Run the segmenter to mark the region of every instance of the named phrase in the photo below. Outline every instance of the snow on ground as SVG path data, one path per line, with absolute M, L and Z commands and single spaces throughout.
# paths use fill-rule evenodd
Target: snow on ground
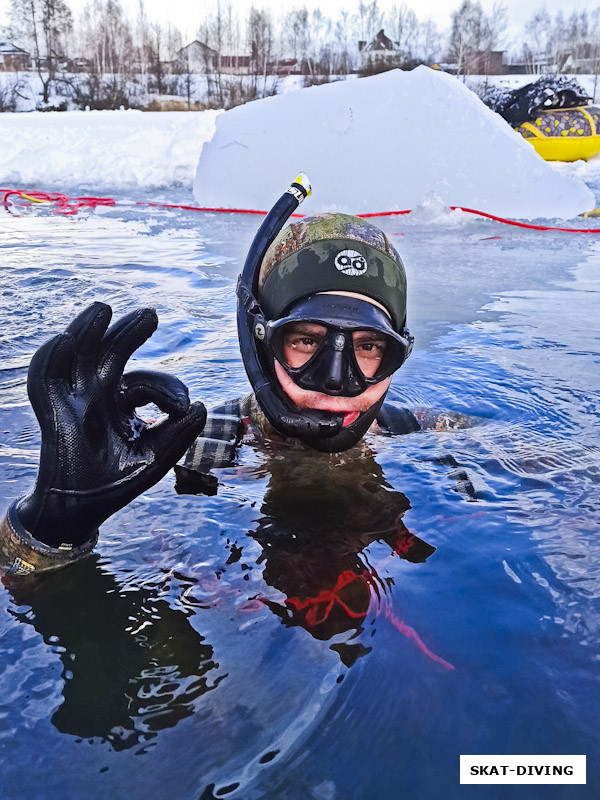
M 214 138 L 203 149 L 194 184 L 194 196 L 201 206 L 266 208 L 300 169 L 308 173 L 316 190 L 306 207 L 307 212 L 331 210 L 358 213 L 415 208 L 434 194 L 446 205 L 464 206 L 496 214 L 521 218 L 570 218 L 595 207 L 594 195 L 581 181 L 553 170 L 525 140 L 460 82 L 448 75 L 421 66 L 410 72 L 396 70 L 354 82 L 340 82 L 273 97 L 232 109 L 218 118 Z
M 256 198 L 256 207 L 268 207 L 299 168 L 308 171 L 316 193 L 305 205 L 306 212 L 315 211 L 317 200 L 324 207 L 343 207 L 359 212 L 354 196 L 372 211 L 401 206 L 400 194 L 408 185 L 421 190 L 429 206 L 442 206 L 433 196 L 443 196 L 448 187 L 447 164 L 461 159 L 466 173 L 478 179 L 494 166 L 499 182 L 493 192 L 504 197 L 506 217 L 519 217 L 518 199 L 527 175 L 530 193 L 544 193 L 548 184 L 572 187 L 565 179 L 573 175 L 600 193 L 600 157 L 572 164 L 545 164 L 528 144 L 511 132 L 500 118 L 486 110 L 483 122 L 481 105 L 459 82 L 448 76 L 440 76 L 449 89 L 437 102 L 440 107 L 439 129 L 421 132 L 422 114 L 432 114 L 433 99 L 414 98 L 409 105 L 394 88 L 383 98 L 386 138 L 383 147 L 370 117 L 363 119 L 361 86 L 374 96 L 372 78 L 314 88 L 260 101 L 221 115 L 232 135 L 232 145 L 218 155 L 222 181 L 227 190 L 226 205 L 243 206 L 242 191 L 265 185 L 264 197 Z M 177 187 L 190 191 L 203 144 L 213 137 L 218 111 L 188 112 L 91 111 L 54 113 L 0 114 L 0 187 L 112 195 L 132 191 L 136 199 L 144 199 L 146 189 Z M 352 180 L 350 185 L 318 176 L 301 156 L 301 134 L 295 130 L 303 120 L 295 116 L 285 121 L 285 135 L 280 135 L 269 152 L 266 145 L 273 137 L 273 130 L 263 122 L 252 140 L 264 138 L 260 157 L 244 149 L 244 126 L 228 122 L 247 114 L 262 116 L 262 108 L 304 97 L 310 107 L 314 99 L 337 92 L 340 87 L 346 90 L 345 101 L 328 103 L 326 117 L 313 117 L 304 121 L 317 134 L 318 142 L 312 146 L 317 156 L 325 140 L 338 144 L 331 161 Z M 454 152 L 447 143 L 447 127 L 456 114 L 455 86 L 464 102 L 461 114 L 470 114 L 471 124 L 463 133 L 467 137 Z M 399 145 L 401 124 L 410 131 L 410 147 Z M 499 139 L 512 145 L 500 159 Z M 287 151 L 290 155 L 283 168 L 275 163 Z M 532 158 L 542 178 L 533 176 Z M 421 116 L 414 111 L 417 101 L 421 103 Z M 202 156 L 202 170 L 206 169 L 206 155 Z M 206 152 L 218 144 L 218 136 Z M 498 139 L 489 138 L 490 129 Z
M 159 112 L 124 111 L 56 112 L 0 113 L 0 139 L 2 146 L 0 157 L 0 186 L 10 188 L 30 188 L 59 191 L 65 187 L 93 188 L 105 192 L 134 189 L 150 189 L 172 186 L 191 186 L 201 147 L 213 134 L 217 111 L 160 113 Z

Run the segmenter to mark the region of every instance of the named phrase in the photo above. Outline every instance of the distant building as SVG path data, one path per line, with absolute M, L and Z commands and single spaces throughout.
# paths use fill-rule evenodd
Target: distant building
M 485 50 L 476 50 L 465 53 L 459 63 L 438 62 L 436 67 L 451 74 L 457 74 L 464 75 L 468 74 L 475 75 L 497 75 L 510 74 L 512 70 L 510 66 L 504 62 L 505 51 Z
M 363 41 L 358 41 L 358 48 L 359 52 L 358 61 L 358 66 L 360 71 L 371 70 L 376 72 L 385 69 L 401 66 L 404 55 L 400 47 L 398 42 L 393 41 L 385 35 L 384 29 L 381 29 L 370 43 Z
M 209 71 L 214 71 L 217 65 L 219 57 L 218 52 L 198 40 L 195 40 L 177 51 L 177 62 L 183 70 L 195 73 L 201 73 Z
M 25 71 L 29 69 L 30 63 L 30 54 L 12 43 L 5 41 L 0 41 L 0 71 L 7 72 Z
M 222 73 L 238 75 L 246 75 L 251 73 L 251 56 L 248 54 L 222 53 L 220 57 L 220 68 Z
M 505 74 L 504 55 L 504 51 L 486 50 L 478 50 L 473 53 L 469 60 L 469 72 L 473 74 L 492 75 Z
M 299 65 L 297 60 L 293 58 L 286 59 L 280 59 L 272 61 L 269 61 L 269 67 L 271 74 L 275 74 L 279 76 L 286 76 L 294 74 L 299 74 Z
M 87 58 L 77 57 L 68 61 L 66 66 L 66 70 L 71 73 L 84 73 L 90 71 L 92 67 L 92 60 Z
M 223 74 L 240 75 L 248 75 L 258 68 L 250 54 L 226 50 L 220 53 L 200 41 L 196 40 L 177 52 L 176 64 L 180 70 L 196 73 L 219 72 Z M 278 60 L 269 60 L 266 65 L 269 74 L 285 75 L 294 74 L 298 69 L 297 59 L 280 59 Z

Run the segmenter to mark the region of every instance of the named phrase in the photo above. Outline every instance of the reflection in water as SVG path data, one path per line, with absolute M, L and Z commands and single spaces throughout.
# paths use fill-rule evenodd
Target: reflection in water
M 372 649 L 351 641 L 359 634 L 369 611 L 385 614 L 400 632 L 414 639 L 421 649 L 437 661 L 442 661 L 428 651 L 414 631 L 396 618 L 392 611 L 389 595 L 392 580 L 384 581 L 369 562 L 365 550 L 374 541 L 383 541 L 389 545 L 391 552 L 413 563 L 424 562 L 436 549 L 409 532 L 402 519 L 410 504 L 406 496 L 389 486 L 368 445 L 361 446 L 344 454 L 332 455 L 303 450 L 294 451 L 293 457 L 272 457 L 267 465 L 270 479 L 261 510 L 263 515 L 252 535 L 263 548 L 264 582 L 286 595 L 284 604 L 268 599 L 261 600 L 288 626 L 301 626 L 317 639 L 328 640 L 344 632 L 353 631 L 349 641 L 331 644 L 347 667 Z
M 209 684 L 209 672 L 219 667 L 213 660 L 213 650 L 191 626 L 185 612 L 172 609 L 165 600 L 157 598 L 157 589 L 122 587 L 98 565 L 96 556 L 61 571 L 37 579 L 9 584 L 9 590 L 19 608 L 12 612 L 17 619 L 33 625 L 47 643 L 59 652 L 63 667 L 63 702 L 53 715 L 52 722 L 59 731 L 84 738 L 98 737 L 109 741 L 115 750 L 122 750 L 149 741 L 161 730 L 172 726 L 194 712 L 199 696 L 216 686 L 222 676 L 215 676 Z
M 107 740 L 116 751 L 144 745 L 161 731 L 198 711 L 201 696 L 218 685 L 222 678 L 213 657 L 213 648 L 191 627 L 189 616 L 198 612 L 193 597 L 187 602 L 191 578 L 178 598 L 184 610 L 171 608 L 160 583 L 140 585 L 135 579 L 123 585 L 101 567 L 97 555 L 56 573 L 7 585 L 16 606 L 10 611 L 17 620 L 31 625 L 62 659 L 63 701 L 51 718 L 59 732 L 83 738 Z M 270 476 L 257 528 L 251 534 L 263 549 L 257 563 L 264 564 L 263 580 L 286 597 L 284 602 L 261 596 L 256 607 L 267 607 L 289 627 L 301 626 L 315 638 L 326 641 L 337 638 L 330 646 L 348 668 L 371 649 L 356 641 L 369 612 L 384 615 L 430 657 L 448 667 L 424 645 L 414 631 L 394 617 L 389 596 L 392 579 L 383 580 L 368 559 L 366 548 L 375 541 L 387 542 L 392 553 L 414 563 L 424 562 L 436 549 L 409 532 L 401 519 L 411 505 L 405 495 L 391 488 L 367 445 L 356 453 L 335 456 L 298 450 L 285 460 L 272 455 L 266 466 Z M 349 639 L 341 642 L 338 635 L 349 632 Z

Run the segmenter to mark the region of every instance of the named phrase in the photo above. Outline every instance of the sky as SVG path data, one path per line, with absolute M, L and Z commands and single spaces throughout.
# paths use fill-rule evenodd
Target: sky
M 206 8 L 216 6 L 217 0 L 144 0 L 147 15 L 150 20 L 165 24 L 169 21 L 184 33 L 184 37 L 193 36 Z M 552 15 L 560 9 L 567 16 L 573 11 L 590 10 L 600 5 L 600 0 L 503 0 L 507 8 L 513 34 L 516 34 L 533 12 L 545 6 Z M 357 0 L 309 0 L 232 0 L 233 5 L 241 17 L 252 5 L 270 9 L 276 15 L 305 5 L 308 9 L 320 8 L 326 14 L 335 16 L 337 11 L 344 8 L 352 10 L 359 4 Z M 449 26 L 451 12 L 459 7 L 461 0 L 378 0 L 381 10 L 387 10 L 393 5 L 405 4 L 413 9 L 421 21 L 430 18 L 435 21 L 439 29 L 443 30 Z M 132 18 L 136 16 L 140 0 L 121 0 L 122 6 Z M 7 22 L 10 0 L 0 0 L 0 25 Z M 75 13 L 86 7 L 86 0 L 67 0 L 68 4 Z M 493 6 L 493 0 L 481 0 L 482 7 L 489 12 Z

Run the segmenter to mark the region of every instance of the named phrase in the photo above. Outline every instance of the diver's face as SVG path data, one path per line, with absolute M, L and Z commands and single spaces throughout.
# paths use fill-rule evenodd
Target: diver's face
M 308 390 L 298 386 L 277 360 L 274 361 L 275 372 L 283 390 L 296 406 L 302 409 L 312 409 L 329 411 L 344 414 L 343 426 L 351 425 L 360 414 L 378 402 L 388 389 L 391 381 L 389 377 L 369 387 L 362 393 L 351 397 L 340 395 L 334 395 Z M 327 334 L 327 328 L 314 322 L 298 321 L 287 325 L 283 334 L 283 355 L 288 366 L 295 368 L 301 367 L 316 353 Z M 360 330 L 352 332 L 352 342 L 357 364 L 366 379 L 373 377 L 381 364 L 387 344 L 385 336 L 374 330 Z M 353 295 L 372 302 L 365 296 Z

